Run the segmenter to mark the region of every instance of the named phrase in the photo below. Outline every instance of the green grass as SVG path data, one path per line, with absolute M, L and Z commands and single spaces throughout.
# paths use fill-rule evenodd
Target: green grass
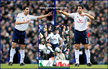
M 34 68 L 36 68 L 34 69 L 38 68 L 38 64 L 25 64 L 24 66 L 20 66 L 20 64 L 13 64 L 12 66 L 8 66 L 8 64 L 1 64 L 1 69 L 4 68 L 2 69 L 7 68 L 9 69 L 10 67 L 10 69 L 15 68 L 19 69 L 20 68 L 26 69 L 27 68 L 31 68 L 29 69 Z
M 37 69 L 37 67 L 38 69 L 38 64 L 26 64 L 25 66 L 21 66 L 18 64 L 13 64 L 12 66 L 8 66 L 8 64 L 1 64 L 1 69 L 6 69 L 6 68 L 10 69 L 15 68 L 19 69 L 20 68 L 27 69 L 25 68 L 29 69 L 27 68 L 31 69 L 33 68 Z M 81 65 L 78 67 L 73 66 L 75 65 L 70 65 L 70 67 L 72 69 L 79 69 L 77 68 L 85 69 L 89 69 L 87 68 L 92 69 L 97 69 L 95 68 L 100 69 L 107 69 L 107 65 L 93 65 L 90 67 L 89 67 L 86 65 Z M 50 68 L 48 69 L 53 68 L 58 68 L 56 69 L 61 68 L 69 68 L 69 67 L 63 67 L 51 66 L 53 67 L 47 66 L 43 66 L 45 67 L 39 67 L 40 68 Z
M 86 65 L 79 65 L 79 67 L 75 67 L 74 65 L 70 65 L 70 68 L 74 69 L 78 68 L 77 69 L 79 68 L 84 69 L 107 69 L 107 65 L 93 65 L 90 67 L 89 67 Z

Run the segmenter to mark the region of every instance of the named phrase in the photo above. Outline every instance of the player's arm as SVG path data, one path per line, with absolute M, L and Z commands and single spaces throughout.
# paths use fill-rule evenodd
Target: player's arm
M 59 37 L 58 36 L 60 43 L 60 47 L 63 43 L 63 41 L 61 37 L 60 38 L 60 34 Z
M 28 21 L 24 21 L 22 22 L 18 21 L 14 22 L 17 24 L 15 25 L 24 24 L 31 22 L 29 21 L 31 20 L 26 20 Z
M 31 20 L 21 21 L 22 19 L 21 20 L 22 16 L 21 14 L 18 14 L 16 18 L 16 22 L 15 23 L 16 25 L 29 23 L 30 21 Z
M 61 10 L 56 11 L 65 15 L 65 16 L 69 16 L 69 13 L 65 12 Z
M 46 39 L 46 42 L 48 42 L 49 38 L 50 40 L 51 34 L 49 34 Z
M 60 46 L 62 46 L 63 42 L 62 37 L 60 41 Z
M 52 12 L 47 13 L 49 14 L 38 16 L 37 19 L 41 19 L 52 15 Z
M 90 16 L 92 15 L 86 13 L 82 13 L 83 16 L 87 16 L 91 19 L 94 19 L 94 16 Z
M 86 17 L 87 15 L 90 19 L 94 19 L 94 16 L 89 15 L 91 14 L 86 14 Z

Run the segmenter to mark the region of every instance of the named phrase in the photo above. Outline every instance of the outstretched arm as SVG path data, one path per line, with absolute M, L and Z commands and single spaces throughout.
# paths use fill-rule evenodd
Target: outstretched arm
M 87 16 L 91 19 L 94 19 L 94 16 L 90 16 L 92 15 L 85 13 L 80 14 L 83 16 Z
M 17 26 L 18 25 L 21 24 L 25 24 L 30 22 L 30 20 L 28 20 L 24 22 L 17 21 L 15 22 Z
M 52 12 L 47 13 L 49 14 L 38 16 L 38 18 L 36 19 L 41 19 L 52 15 Z
M 65 16 L 69 16 L 69 13 L 65 12 L 61 10 L 59 10 L 56 12 L 64 14 Z

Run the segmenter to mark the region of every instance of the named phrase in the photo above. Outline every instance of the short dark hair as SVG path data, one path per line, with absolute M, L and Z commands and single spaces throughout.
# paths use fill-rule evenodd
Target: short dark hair
M 53 29 L 53 32 L 57 31 L 59 29 Z
M 84 8 L 84 6 L 82 5 L 77 5 L 76 9 L 77 11 L 78 7 L 82 7 L 83 10 Z
M 22 10 L 26 10 L 24 9 L 29 8 L 29 6 L 25 6 L 25 8 L 24 6 Z

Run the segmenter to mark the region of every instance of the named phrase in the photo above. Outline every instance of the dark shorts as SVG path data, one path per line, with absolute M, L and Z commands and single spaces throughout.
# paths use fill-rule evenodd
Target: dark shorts
M 51 42 L 52 48 L 54 51 L 56 47 L 60 47 L 59 46 L 58 44 L 52 44 Z
M 25 42 L 26 32 L 24 31 L 20 31 L 16 29 L 14 29 L 13 32 L 12 38 L 12 42 L 15 42 L 19 44 L 25 44 Z
M 89 42 L 86 30 L 84 31 L 82 31 L 74 30 L 74 44 L 80 44 L 80 43 L 84 44 L 88 44 Z

